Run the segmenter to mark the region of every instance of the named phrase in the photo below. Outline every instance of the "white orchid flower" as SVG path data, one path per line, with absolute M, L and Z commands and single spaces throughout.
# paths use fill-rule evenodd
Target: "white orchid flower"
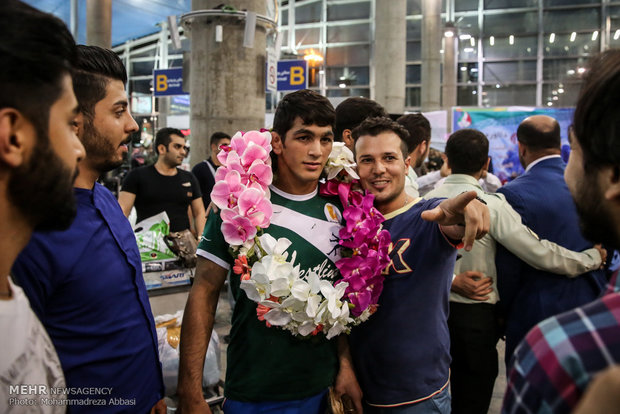
M 327 308 L 330 314 L 330 319 L 334 320 L 338 318 L 342 314 L 343 310 L 342 309 L 344 304 L 346 307 L 346 311 L 348 314 L 348 307 L 344 302 L 340 300 L 343 296 L 348 285 L 348 282 L 340 282 L 337 286 L 333 286 L 331 282 L 324 280 L 320 280 L 320 289 L 323 296 L 327 301 Z
M 326 337 L 328 339 L 330 339 L 348 330 L 342 323 L 338 322 L 332 326 L 328 331 Z
M 271 292 L 269 279 L 266 273 L 262 273 L 258 271 L 254 272 L 254 266 L 253 268 L 252 275 L 250 279 L 241 281 L 240 288 L 244 290 L 248 298 L 256 302 L 260 302 L 264 300 L 270 296 Z
M 298 331 L 300 335 L 304 336 L 308 336 L 309 335 L 316 329 L 316 325 L 311 321 L 305 321 L 307 322 L 303 322 L 298 328 Z
M 269 255 L 286 260 L 287 255 L 285 252 L 288 247 L 292 244 L 291 241 L 286 238 L 280 238 L 277 240 L 269 234 L 265 233 L 258 238 L 261 246 L 265 251 Z
M 273 308 L 267 312 L 264 316 L 265 320 L 274 326 L 282 326 L 286 325 L 290 323 L 292 319 L 291 315 L 283 310 L 278 308 Z
M 343 142 L 334 142 L 325 169 L 327 173 L 327 180 L 330 180 L 337 176 L 343 169 L 348 173 L 351 178 L 360 179 L 355 170 L 356 165 L 353 154 L 344 144 Z
M 291 294 L 297 299 L 304 302 L 306 304 L 305 309 L 306 314 L 311 318 L 315 317 L 320 303 L 322 299 L 319 294 L 320 290 L 320 280 L 318 274 L 315 272 L 310 272 L 307 278 L 307 282 L 301 279 L 295 280 L 291 289 Z

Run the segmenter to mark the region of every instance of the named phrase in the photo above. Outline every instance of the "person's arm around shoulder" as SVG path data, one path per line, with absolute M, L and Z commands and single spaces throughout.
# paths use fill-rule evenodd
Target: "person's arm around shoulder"
M 501 195 L 495 195 L 496 199 L 492 199 L 496 212 L 495 219 L 491 225 L 491 234 L 496 241 L 506 247 L 509 251 L 534 268 L 573 277 L 584 273 L 599 268 L 606 258 L 606 250 L 596 247 L 579 252 L 574 252 L 547 240 L 541 240 L 535 233 L 522 223 L 521 217 Z
M 210 413 L 211 411 L 203 396 L 202 389 L 202 376 L 206 353 L 213 328 L 216 310 L 220 292 L 227 276 L 227 270 L 211 261 L 199 256 L 197 262 L 195 281 L 190 292 L 185 309 L 181 331 L 180 348 L 179 377 L 178 383 L 179 405 L 180 413 L 188 414 L 199 413 Z
M 342 397 L 346 395 L 352 400 L 356 413 L 363 414 L 362 401 L 362 392 L 356 377 L 349 348 L 348 336 L 343 334 L 338 337 L 339 370 L 335 380 L 334 389 L 337 396 Z

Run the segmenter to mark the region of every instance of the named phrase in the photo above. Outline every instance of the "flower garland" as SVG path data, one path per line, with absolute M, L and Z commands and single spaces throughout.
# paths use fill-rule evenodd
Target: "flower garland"
M 276 326 L 289 331 L 293 334 L 305 337 L 323 332 L 329 339 L 343 332 L 348 333 L 352 327 L 366 320 L 375 310 L 383 285 L 382 271 L 389 262 L 387 251 L 390 241 L 389 233 L 380 227 L 385 218 L 373 207 L 374 196 L 362 194 L 357 183 L 358 177 L 354 169 L 353 154 L 341 143 L 335 143 L 326 166 L 327 182 L 321 185 L 320 194 L 339 196 L 344 207 L 343 216 L 345 223 L 338 234 L 341 258 L 336 264 L 343 278 L 334 283 L 321 279 L 313 270 L 301 277 L 299 264 L 295 265 L 296 251 L 289 257 L 286 251 L 292 243 L 284 237 L 277 240 L 261 230 L 268 227 L 273 213 L 269 189 L 273 176 L 270 164 L 271 136 L 269 132 L 263 130 L 235 133 L 229 146 L 221 148 L 218 159 L 222 164 L 216 172 L 216 183 L 212 191 L 212 202 L 221 209 L 222 233 L 234 258 L 233 272 L 241 277 L 241 287 L 249 299 L 257 303 L 257 317 L 269 327 Z

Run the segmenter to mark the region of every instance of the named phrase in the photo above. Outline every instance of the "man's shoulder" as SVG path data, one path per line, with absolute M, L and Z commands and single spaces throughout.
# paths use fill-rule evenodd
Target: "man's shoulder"
M 130 177 L 133 179 L 142 179 L 149 176 L 153 175 L 155 171 L 154 165 L 144 165 L 146 166 L 141 166 L 133 169 L 128 172 L 126 178 L 126 179 L 130 179 Z
M 184 169 L 177 167 L 176 166 L 177 172 L 177 173 L 184 177 L 192 176 L 192 175 L 191 171 L 188 171 Z
M 585 388 L 594 375 L 607 367 L 609 357 L 616 361 L 620 358 L 617 350 L 620 343 L 620 326 L 613 314 L 620 310 L 620 294 L 610 294 L 583 306 L 546 319 L 535 326 L 528 334 L 516 350 L 508 389 L 530 387 L 535 389 L 540 398 L 548 402 L 554 401 L 560 393 L 565 401 L 571 404 Z
M 194 174 L 202 173 L 208 171 L 209 169 L 208 164 L 207 166 L 207 161 L 203 160 L 195 165 L 192 169 L 191 172 Z
M 538 361 L 551 359 L 556 359 L 560 363 L 568 358 L 574 358 L 585 352 L 590 352 L 600 346 L 594 341 L 583 341 L 584 336 L 600 336 L 604 330 L 617 339 L 613 341 L 620 345 L 620 327 L 613 315 L 620 310 L 620 293 L 610 293 L 589 303 L 548 318 L 537 324 L 535 328 L 525 337 L 531 353 L 535 356 Z M 608 345 L 606 338 L 600 338 Z M 565 347 L 569 343 L 573 346 Z
M 398 222 L 405 221 L 409 222 L 420 219 L 420 223 L 432 226 L 436 223 L 421 219 L 421 214 L 422 212 L 436 207 L 446 197 L 434 197 L 430 198 L 420 198 L 411 205 L 408 205 L 400 209 L 384 215 L 387 222 Z

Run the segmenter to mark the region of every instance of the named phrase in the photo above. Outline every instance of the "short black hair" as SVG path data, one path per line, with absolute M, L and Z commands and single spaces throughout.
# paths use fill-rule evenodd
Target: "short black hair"
M 218 142 L 223 139 L 231 139 L 231 136 L 226 133 L 222 132 L 215 132 L 211 135 L 210 140 L 210 144 L 212 145 Z
M 407 144 L 407 141 L 409 137 L 409 133 L 403 126 L 387 117 L 374 117 L 365 119 L 359 126 L 353 129 L 352 136 L 355 142 L 362 136 L 368 135 L 369 136 L 377 136 L 384 132 L 392 132 L 399 136 L 401 140 L 401 151 L 405 160 L 409 155 Z
M 50 108 L 62 93 L 62 81 L 64 76 L 70 74 L 76 58 L 76 46 L 73 38 L 64 23 L 59 19 L 16 0 L 3 0 L 0 5 L 0 54 L 2 61 L 0 68 L 0 108 L 13 108 L 21 112 L 33 125 L 39 137 L 47 139 Z
M 180 129 L 173 128 L 170 127 L 160 128 L 156 134 L 154 146 L 156 153 L 159 154 L 158 146 L 163 145 L 167 148 L 171 141 L 171 135 L 177 135 L 181 137 L 185 138 L 185 136 Z
M 543 149 L 561 149 L 561 130 L 558 122 L 556 122 L 553 129 L 549 131 L 542 131 L 537 127 L 535 123 L 523 122 L 517 127 L 517 137 L 518 141 L 534 149 L 540 150 Z
M 335 110 L 336 116 L 335 130 L 334 132 L 336 141 L 342 141 L 342 135 L 345 129 L 352 130 L 368 117 L 388 117 L 389 115 L 379 103 L 370 99 L 361 97 L 352 97 L 345 100 L 338 105 Z
M 583 153 L 584 171 L 595 171 L 599 168 L 609 166 L 620 165 L 620 105 L 617 100 L 620 95 L 620 50 L 614 49 L 599 54 L 592 58 L 585 73 L 584 82 L 581 89 L 574 114 L 574 131 Z
M 451 134 L 447 141 L 445 151 L 452 174 L 471 174 L 480 171 L 488 159 L 489 142 L 486 136 L 480 131 L 473 129 L 461 129 Z
M 396 121 L 404 127 L 409 133 L 409 138 L 407 142 L 409 154 L 410 153 L 415 150 L 423 141 L 430 142 L 431 138 L 431 125 L 427 118 L 421 113 L 416 113 L 412 114 L 401 115 Z
M 95 46 L 77 45 L 77 57 L 76 69 L 73 75 L 73 85 L 76 96 L 79 103 L 79 110 L 91 121 L 94 117 L 94 108 L 97 103 L 105 98 L 107 86 L 110 80 L 118 80 L 126 84 L 127 80 L 127 72 L 121 60 L 116 53 L 111 50 Z
M 335 124 L 335 112 L 333 106 L 327 98 L 311 90 L 304 89 L 290 93 L 284 96 L 277 106 L 274 116 L 273 131 L 279 135 L 283 143 L 286 135 L 294 123 L 296 118 L 300 117 L 305 125 L 310 125 L 315 124 L 322 127 L 326 126 L 330 126 L 333 132 Z

